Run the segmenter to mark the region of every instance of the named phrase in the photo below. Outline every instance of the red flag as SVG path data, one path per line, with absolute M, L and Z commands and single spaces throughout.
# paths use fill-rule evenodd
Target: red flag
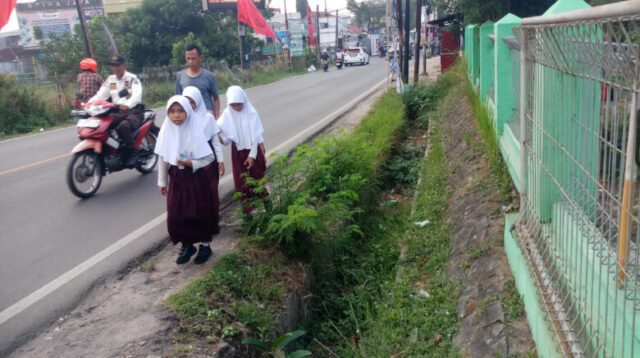
M 4 1 L 0 1 L 0 29 L 1 29 L 8 23 L 10 16 L 16 5 L 16 0 L 2 0 Z
M 264 18 L 258 10 L 252 0 L 238 0 L 237 4 L 238 10 L 238 21 L 246 24 L 253 28 L 256 32 L 265 36 L 277 39 L 277 37 L 273 31 Z
M 313 32 L 314 28 L 313 27 L 313 23 L 309 6 L 307 1 L 307 14 L 309 26 L 309 30 L 310 40 L 311 46 L 315 47 L 315 41 L 313 36 Z

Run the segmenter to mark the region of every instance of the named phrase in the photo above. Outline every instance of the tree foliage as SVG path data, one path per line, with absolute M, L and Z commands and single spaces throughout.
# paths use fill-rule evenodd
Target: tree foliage
M 363 1 L 359 3 L 354 0 L 347 0 L 347 9 L 354 14 L 356 23 L 361 27 L 378 26 L 384 24 L 384 20 L 386 13 L 386 6 L 384 0 L 377 0 Z
M 522 18 L 526 17 L 542 15 L 557 0 L 452 0 L 429 0 L 429 3 L 441 13 L 462 13 L 464 16 L 465 24 L 481 24 L 489 20 L 494 21 L 498 20 L 508 13 L 514 14 Z M 584 0 L 592 6 L 595 6 L 618 1 L 619 0 Z
M 102 28 L 103 19 L 111 32 L 117 45 L 119 53 L 126 57 L 128 66 L 131 71 L 138 72 L 145 66 L 184 65 L 184 46 L 192 42 L 200 45 L 205 55 L 205 61 L 216 60 L 225 60 L 231 65 L 239 63 L 239 45 L 237 37 L 237 14 L 233 11 L 202 11 L 201 0 L 143 0 L 140 7 L 129 9 L 118 18 L 106 17 L 92 19 L 88 26 L 95 57 L 103 75 L 110 72 L 108 66 L 102 66 L 107 62 L 110 55 L 106 38 Z M 78 72 L 78 62 L 86 56 L 79 25 L 73 32 L 49 39 L 42 44 L 43 52 L 42 61 L 52 74 L 69 74 Z M 260 42 L 249 35 L 246 38 L 250 53 Z M 248 34 L 253 30 L 247 28 Z
M 306 16 L 307 6 L 307 0 L 296 0 L 296 11 L 302 15 L 300 16 Z
M 43 54 L 41 61 L 47 67 L 49 76 L 65 75 L 78 73 L 79 69 L 79 61 L 87 56 L 84 44 L 80 25 L 76 25 L 73 34 L 66 32 L 59 36 L 51 32 L 49 39 L 42 39 L 41 44 Z M 98 70 L 103 76 L 110 73 L 109 68 L 106 64 L 110 55 L 107 40 L 103 29 L 102 22 L 104 21 L 107 28 L 112 29 L 116 26 L 112 19 L 107 17 L 98 16 L 87 24 L 88 31 L 95 59 L 98 63 Z

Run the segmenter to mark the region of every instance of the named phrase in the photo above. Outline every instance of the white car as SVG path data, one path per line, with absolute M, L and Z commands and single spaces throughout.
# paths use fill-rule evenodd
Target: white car
M 366 52 L 363 47 L 352 47 L 347 49 L 347 53 L 344 57 L 344 62 L 345 66 L 356 64 L 360 64 L 364 65 L 369 63 L 369 56 Z

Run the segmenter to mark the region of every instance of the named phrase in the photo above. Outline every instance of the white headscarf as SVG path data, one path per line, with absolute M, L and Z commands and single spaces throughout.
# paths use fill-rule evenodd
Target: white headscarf
M 236 143 L 238 149 L 247 149 L 251 148 L 252 144 L 257 144 L 263 142 L 262 134 L 264 130 L 258 113 L 251 103 L 248 99 L 243 89 L 238 86 L 230 86 L 227 91 L 227 106 L 217 122 L 222 132 L 222 136 L 227 140 L 230 140 Z M 231 108 L 230 104 L 235 103 L 244 103 L 242 111 L 237 111 Z
M 194 116 L 196 118 L 195 122 L 198 127 L 202 128 L 205 138 L 210 138 L 221 131 L 217 124 L 214 117 L 211 113 L 207 112 L 202 95 L 200 91 L 197 87 L 189 86 L 183 89 L 182 95 L 186 97 L 190 98 L 195 101 L 196 105 Z
M 161 128 L 158 137 L 155 149 L 155 153 L 163 157 L 164 161 L 173 165 L 177 165 L 177 159 L 182 154 L 187 159 L 198 159 L 204 157 L 213 153 L 201 128 L 199 128 L 195 115 L 188 99 L 181 95 L 175 95 L 169 99 L 166 107 L 167 111 L 175 103 L 181 104 L 187 114 L 187 119 L 182 125 L 178 126 L 173 123 L 167 115 Z

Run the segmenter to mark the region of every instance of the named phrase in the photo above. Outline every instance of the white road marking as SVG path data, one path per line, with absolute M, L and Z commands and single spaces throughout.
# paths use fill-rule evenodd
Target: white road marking
M 163 224 L 166 219 L 167 213 L 165 212 L 88 259 L 73 268 L 7 308 L 0 313 L 0 326 L 22 312 L 45 297 L 107 258 L 141 237 L 146 233 L 154 228 L 158 225 Z M 374 86 L 370 89 L 330 114 L 298 134 L 290 138 L 267 153 L 267 160 L 269 163 L 269 158 L 271 153 L 286 149 L 294 143 L 305 140 L 304 136 L 308 137 L 314 134 L 325 126 L 329 124 L 336 118 L 349 110 L 353 106 L 372 94 L 385 84 L 386 79 Z M 219 185 L 232 180 L 232 176 L 228 175 L 221 179 Z

